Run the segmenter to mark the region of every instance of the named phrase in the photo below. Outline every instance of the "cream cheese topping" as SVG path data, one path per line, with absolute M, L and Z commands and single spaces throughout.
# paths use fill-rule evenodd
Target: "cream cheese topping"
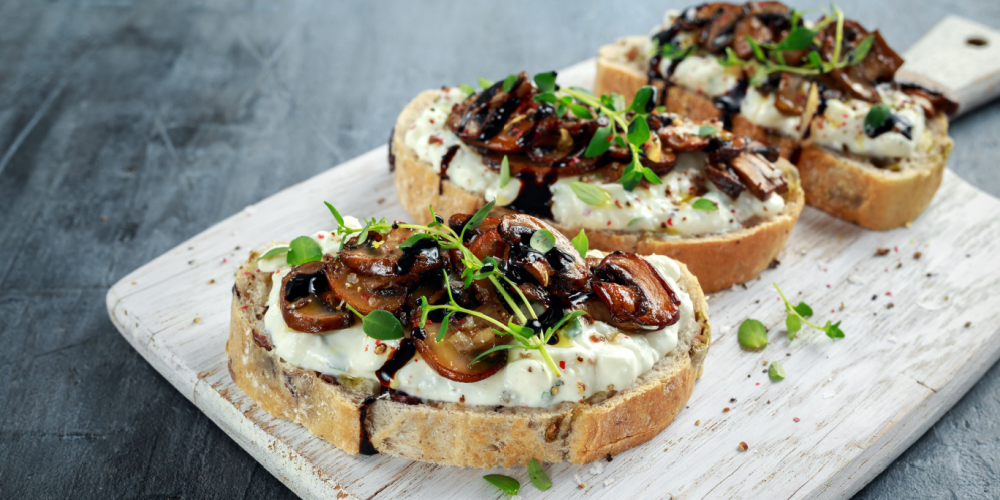
M 624 333 L 601 321 L 585 326 L 578 322 L 579 333 L 569 339 L 568 345 L 547 346 L 548 351 L 563 374 L 557 378 L 535 350 L 510 349 L 507 365 L 494 375 L 478 382 L 460 383 L 442 377 L 418 354 L 398 371 L 392 383 L 393 388 L 424 399 L 480 405 L 543 407 L 566 401 L 579 401 L 602 391 L 627 388 L 663 358 L 673 354 L 678 344 L 678 333 L 695 321 L 692 299 L 677 284 L 682 272 L 676 262 L 664 256 L 653 255 L 645 257 L 664 277 L 681 302 L 679 322 L 661 330 L 639 333 Z M 259 261 L 261 271 L 272 273 L 273 283 L 264 320 L 275 354 L 293 365 L 331 375 L 342 374 L 376 380 L 375 372 L 399 346 L 399 341 L 378 341 L 365 335 L 359 323 L 349 328 L 322 334 L 301 333 L 287 327 L 280 310 L 280 282 L 290 269 L 281 255 Z M 339 247 L 340 237 L 330 232 L 318 232 L 311 237 L 328 253 L 335 253 Z M 360 227 L 357 220 L 344 217 L 349 226 Z M 380 343 L 389 346 L 381 355 L 375 352 Z M 602 252 L 592 251 L 587 256 L 603 257 Z
M 726 67 L 721 65 L 716 57 L 695 55 L 691 55 L 678 62 L 670 77 L 673 83 L 692 90 L 709 97 L 716 97 L 726 94 L 739 84 L 742 69 L 738 66 Z M 668 74 L 669 67 L 673 61 L 665 58 L 660 63 L 660 73 L 664 75 Z
M 776 94 L 772 92 L 765 95 L 760 93 L 756 88 L 751 87 L 747 89 L 745 97 L 741 104 L 740 114 L 756 125 L 772 129 L 784 135 L 792 137 L 799 137 L 799 129 L 802 117 L 786 115 L 780 112 L 775 105 Z
M 629 193 L 618 183 L 600 183 L 601 187 L 612 194 L 612 202 L 599 207 L 593 207 L 582 202 L 569 187 L 569 182 L 580 179 L 576 177 L 561 178 L 551 186 L 553 219 L 560 224 L 591 229 L 642 230 L 660 231 L 672 236 L 691 236 L 718 233 L 740 228 L 751 219 L 765 219 L 781 213 L 785 203 L 780 195 L 773 194 L 762 202 L 745 190 L 736 201 L 717 189 L 713 182 L 698 182 L 704 179 L 704 153 L 679 153 L 676 168 L 661 177 L 664 184 L 649 188 L 639 187 Z M 505 206 L 514 201 L 520 190 L 521 182 L 513 178 L 501 189 L 499 175 L 484 164 L 481 155 L 464 145 L 444 124 L 451 107 L 467 97 L 458 88 L 442 90 L 439 98 L 420 114 L 405 136 L 405 142 L 417 155 L 419 159 L 427 162 L 440 172 L 441 158 L 450 146 L 458 144 L 460 148 L 446 170 L 450 180 L 466 190 L 483 194 L 485 200 L 496 200 L 498 205 Z M 704 185 L 709 191 L 703 196 L 719 204 L 719 210 L 710 212 L 693 209 L 690 204 L 698 197 L 692 195 L 697 189 L 696 184 Z M 699 126 L 691 121 L 676 126 L 690 133 L 697 133 Z
M 864 131 L 864 121 L 871 107 L 870 103 L 859 100 L 840 101 L 832 99 L 826 101 L 826 109 L 812 120 L 809 140 L 838 151 L 847 150 L 854 154 L 888 158 L 909 157 L 917 151 L 919 142 L 923 139 L 926 123 L 924 112 L 917 102 L 909 96 L 884 84 L 876 88 L 883 102 L 892 108 L 894 115 L 904 118 L 911 126 L 909 138 L 895 131 L 886 132 L 874 138 L 868 136 Z

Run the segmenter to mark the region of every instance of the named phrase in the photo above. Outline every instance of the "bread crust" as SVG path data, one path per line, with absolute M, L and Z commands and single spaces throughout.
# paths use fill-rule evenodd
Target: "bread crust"
M 698 279 L 704 293 L 712 293 L 752 279 L 776 260 L 801 212 L 805 200 L 795 167 L 786 161 L 780 159 L 778 165 L 789 179 L 790 190 L 785 196 L 786 206 L 782 214 L 747 228 L 705 236 L 673 238 L 661 233 L 646 231 L 600 230 L 588 229 L 587 234 L 591 248 L 609 252 L 619 250 L 645 255 L 652 254 L 664 255 L 684 263 Z M 455 213 L 472 213 L 487 202 L 482 195 L 468 191 L 447 180 L 441 180 L 430 163 L 420 160 L 404 141 L 405 133 L 419 115 L 434 99 L 436 92 L 428 91 L 417 96 L 403 111 L 397 121 L 392 143 L 395 157 L 395 183 L 401 204 L 414 219 L 426 223 L 431 220 L 427 206 L 432 204 L 436 212 L 446 218 Z M 547 221 L 569 237 L 577 235 L 581 228 L 564 226 Z M 502 207 L 495 207 L 493 215 L 503 215 L 512 211 Z M 443 190 L 439 194 L 439 182 Z
M 670 424 L 690 397 L 696 379 L 701 375 L 711 339 L 706 300 L 693 275 L 681 263 L 682 276 L 678 283 L 693 299 L 696 320 L 679 334 L 678 347 L 625 390 L 598 393 L 582 403 L 562 403 L 546 408 L 494 407 L 428 401 L 420 404 L 408 404 L 381 397 L 367 407 L 364 425 L 373 446 L 382 453 L 439 464 L 484 468 L 524 466 L 533 458 L 551 462 L 587 463 L 644 443 Z M 374 381 L 332 377 L 296 367 L 277 357 L 265 335 L 262 310 L 272 285 L 269 273 L 247 270 L 259 254 L 255 251 L 237 274 L 231 313 L 231 328 L 226 348 L 231 376 L 237 385 L 270 414 L 299 423 L 319 437 L 354 455 L 360 452 L 362 401 L 379 391 Z
M 801 152 L 796 163 L 802 179 L 806 203 L 833 215 L 872 230 L 888 230 L 910 223 L 920 215 L 932 199 L 940 184 L 953 141 L 947 134 L 948 119 L 941 114 L 927 121 L 928 129 L 932 131 L 934 143 L 930 151 L 904 161 L 907 167 L 898 172 L 877 167 L 867 158 L 855 155 L 848 155 L 806 142 L 801 145 Z M 616 92 L 629 98 L 648 81 L 641 63 L 619 61 L 624 46 L 638 43 L 645 37 L 628 37 L 599 49 L 595 82 L 595 94 Z M 708 98 L 677 86 L 669 86 L 667 92 L 666 110 L 697 120 L 718 119 L 722 114 Z M 737 112 L 732 117 L 732 133 L 749 137 L 778 148 L 782 157 L 791 158 L 799 142 L 754 124 Z

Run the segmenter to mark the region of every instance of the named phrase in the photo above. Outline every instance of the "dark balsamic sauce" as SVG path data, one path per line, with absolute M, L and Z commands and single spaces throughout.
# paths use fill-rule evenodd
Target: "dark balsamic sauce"
M 443 193 L 443 181 L 449 178 L 447 172 L 451 162 L 459 149 L 459 145 L 452 145 L 443 156 L 441 162 L 439 176 L 439 195 Z
M 514 210 L 547 219 L 553 219 L 551 208 L 552 202 L 552 193 L 549 187 L 558 180 L 558 174 L 555 170 L 539 178 L 539 176 L 527 171 L 522 171 L 515 176 L 523 182 L 518 196 L 509 206 Z
M 723 123 L 726 130 L 732 130 L 732 116 L 740 111 L 741 105 L 745 97 L 748 86 L 748 82 L 745 78 L 740 80 L 738 84 L 727 93 L 716 97 L 712 99 L 717 109 L 721 110 Z
M 908 139 L 912 139 L 912 124 L 905 118 L 895 114 L 891 114 L 880 126 L 871 129 L 867 126 L 864 127 L 865 134 L 871 138 L 875 138 L 885 133 L 894 131 L 901 134 Z
M 390 132 L 388 143 L 388 155 L 389 171 L 394 173 L 395 167 L 395 157 L 394 153 L 393 148 L 394 126 Z
M 400 341 L 398 349 L 389 358 L 376 372 L 376 376 L 382 386 L 388 388 L 396 373 L 408 362 L 413 358 L 416 352 L 416 345 L 413 339 L 409 338 L 405 338 Z
M 404 249 L 401 257 L 397 260 L 393 266 L 393 272 L 401 276 L 407 274 L 420 257 L 424 260 L 430 263 L 438 263 L 441 259 L 440 249 L 436 240 L 432 239 L 422 239 L 411 246 Z
M 365 419 L 366 421 L 368 407 L 376 400 L 378 396 L 374 395 L 366 398 L 362 403 L 359 409 L 360 419 L 360 433 L 359 452 L 363 455 L 369 456 L 379 454 L 378 450 L 373 446 L 365 426 Z

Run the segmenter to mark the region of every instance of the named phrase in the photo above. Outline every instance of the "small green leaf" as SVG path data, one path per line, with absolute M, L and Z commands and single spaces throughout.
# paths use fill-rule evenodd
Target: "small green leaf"
M 714 211 L 718 211 L 718 204 L 710 199 L 704 198 L 699 198 L 692 204 L 692 208 L 708 212 Z
M 816 31 L 800 26 L 794 28 L 782 41 L 775 46 L 775 50 L 782 51 L 790 51 L 806 49 L 812 45 L 813 40 L 816 35 Z
M 730 47 L 726 47 L 725 57 L 718 58 L 718 62 L 725 67 L 740 65 L 744 63 L 739 57 L 734 50 Z
M 765 61 L 766 58 L 762 49 L 756 40 L 749 35 L 744 35 L 747 42 L 748 42 L 752 49 L 756 58 L 761 61 Z
M 803 302 L 801 302 L 796 306 L 794 306 L 794 310 L 801 316 L 805 318 L 806 317 L 810 317 L 813 315 L 813 311 L 810 306 Z
M 529 243 L 532 248 L 541 253 L 544 254 L 551 250 L 555 245 L 555 237 L 552 232 L 547 229 L 539 229 L 532 235 Z
M 568 105 L 566 103 L 562 102 L 558 102 L 556 107 L 556 111 L 557 117 L 561 119 L 562 118 L 564 117 L 568 109 Z
M 463 228 L 462 233 L 463 240 L 465 231 L 475 230 L 482 223 L 492 210 L 495 204 L 495 200 L 492 200 L 479 209 L 468 221 Z
M 646 218 L 641 216 L 640 217 L 636 217 L 631 219 L 627 224 L 627 227 L 631 227 L 633 223 L 634 223 L 642 220 Z
M 384 310 L 376 309 L 364 317 L 362 323 L 363 332 L 369 337 L 380 340 L 393 340 L 403 338 L 403 328 L 401 323 L 394 315 L 389 312 Z
M 662 184 L 662 180 L 650 169 L 645 167 L 642 167 L 641 173 L 644 178 L 649 182 L 653 184 Z
M 599 127 L 595 132 L 584 154 L 587 158 L 599 156 L 604 153 L 610 148 L 611 142 L 609 137 L 612 132 L 612 125 L 608 125 L 603 127 Z
M 814 51 L 809 51 L 808 56 L 809 62 L 812 67 L 819 69 L 823 68 L 824 64 L 818 52 Z
M 524 348 L 524 346 L 519 344 L 504 344 L 495 346 L 480 354 L 470 362 L 470 365 L 476 363 L 481 359 L 495 352 L 502 350 L 517 348 Z M 505 332 L 501 332 L 497 330 L 493 329 L 494 332 L 501 335 L 506 334 Z
M 569 89 L 570 89 L 588 96 L 594 97 L 593 93 L 589 90 L 582 87 L 574 86 L 570 86 Z
M 701 125 L 698 131 L 698 136 L 702 137 L 715 135 L 719 131 L 716 127 L 709 125 Z
M 647 85 L 640 88 L 635 95 L 632 103 L 628 109 L 640 113 L 648 113 L 653 106 L 655 106 L 655 101 L 651 102 L 655 91 L 652 86 Z
M 870 51 L 872 47 L 874 39 L 874 35 L 868 35 L 857 44 L 851 52 L 848 65 L 852 65 L 857 64 L 863 61 Z
M 483 78 L 479 77 L 481 78 L 478 78 L 478 83 L 481 89 L 486 89 L 492 86 L 494 83 L 493 81 Z
M 467 84 L 459 84 L 459 89 L 468 96 L 470 96 L 475 93 L 475 89 L 471 86 Z
M 294 239 L 290 244 L 286 259 L 287 263 L 291 265 L 299 265 L 310 262 L 321 260 L 323 256 L 322 247 L 310 237 L 304 235 Z
M 836 322 L 838 323 L 833 324 L 828 320 L 825 326 L 824 325 L 824 330 L 828 336 L 832 339 L 840 338 L 844 338 L 845 336 L 844 332 L 839 328 L 841 321 Z
M 402 249 L 408 248 L 412 246 L 418 242 L 425 239 L 432 239 L 436 236 L 426 233 L 415 233 L 403 242 L 399 244 L 399 248 Z
M 625 141 L 621 136 L 622 135 L 616 135 L 614 138 L 614 143 L 619 147 L 624 148 L 628 147 L 628 146 Z
M 586 258 L 586 255 L 589 249 L 589 242 L 588 238 L 585 233 L 584 229 L 581 229 L 578 235 L 571 240 L 571 243 L 578 252 L 582 258 Z
M 698 47 L 695 45 L 691 45 L 685 49 L 683 49 L 671 43 L 662 45 L 660 51 L 661 57 L 672 60 L 683 59 L 692 53 Z
M 449 313 L 445 315 L 440 326 L 438 334 L 436 338 L 436 342 L 441 342 L 444 338 L 444 337 L 448 330 L 449 322 L 451 318 L 453 313 L 449 311 Z
M 769 377 L 772 381 L 777 382 L 785 379 L 786 375 L 782 365 L 779 361 L 774 361 L 769 364 L 768 373 Z
M 502 88 L 504 92 L 510 92 L 517 81 L 518 76 L 514 74 L 510 74 L 504 81 Z
M 540 490 L 544 491 L 549 489 L 553 484 L 539 463 L 535 458 L 531 458 L 529 462 L 528 469 L 529 477 L 533 485 Z
M 502 160 L 500 172 L 500 188 L 503 188 L 507 186 L 510 180 L 510 170 L 508 158 L 505 154 Z
M 622 175 L 617 182 L 618 183 L 622 184 L 625 190 L 630 191 L 634 190 L 635 188 L 643 178 L 642 168 L 641 164 L 638 164 L 634 159 L 623 171 Z
M 738 332 L 738 342 L 745 347 L 752 349 L 758 349 L 768 345 L 767 331 L 763 324 L 759 321 L 754 319 L 746 319 L 740 326 Z
M 612 92 L 611 97 L 612 108 L 616 111 L 620 111 L 625 109 L 626 105 L 626 100 L 621 94 L 613 93 Z
M 600 206 L 610 201 L 612 197 L 609 192 L 602 188 L 593 184 L 576 181 L 571 181 L 569 184 L 571 189 L 578 198 L 585 203 L 592 206 Z
M 590 110 L 586 107 L 578 104 L 569 104 L 569 108 L 573 115 L 579 118 L 584 119 L 592 119 L 593 115 Z
M 508 476 L 496 474 L 483 475 L 484 480 L 501 490 L 503 492 L 509 495 L 514 496 L 518 494 L 520 487 L 520 483 L 515 479 Z
M 345 226 L 345 222 L 343 218 L 339 212 L 328 202 L 323 201 L 328 208 L 338 223 L 338 227 Z
M 559 101 L 557 96 L 551 92 L 544 92 L 534 96 L 534 100 L 541 103 L 555 104 Z
M 890 107 L 883 103 L 878 103 L 871 107 L 864 121 L 864 132 L 870 137 L 874 137 L 878 130 L 892 115 L 892 111 Z
M 786 327 L 788 340 L 792 341 L 801 328 L 801 322 L 798 316 L 790 314 L 786 318 Z
M 556 83 L 555 83 L 557 74 L 554 70 L 549 72 L 541 73 L 534 75 L 534 80 L 538 88 L 543 92 L 554 92 L 556 89 Z
M 636 114 L 633 118 L 628 127 L 627 138 L 628 142 L 634 146 L 641 147 L 650 137 L 650 131 L 648 125 L 644 116 Z
M 758 87 L 764 84 L 767 80 L 769 73 L 765 67 L 760 66 L 754 73 L 749 82 L 749 85 L 753 87 Z
M 290 248 L 289 246 L 278 246 L 270 249 L 254 261 L 251 266 L 255 264 L 260 260 L 269 258 L 271 257 L 289 252 Z

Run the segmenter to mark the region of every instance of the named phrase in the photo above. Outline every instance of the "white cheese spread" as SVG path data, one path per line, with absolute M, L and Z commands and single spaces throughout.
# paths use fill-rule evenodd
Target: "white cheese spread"
M 566 401 L 580 401 L 607 389 L 626 389 L 661 359 L 673 354 L 678 344 L 678 333 L 695 321 L 692 299 L 676 284 L 681 275 L 678 264 L 665 256 L 644 257 L 660 271 L 681 302 L 679 322 L 661 330 L 639 333 L 624 333 L 605 323 L 598 322 L 588 325 L 566 345 L 548 346 L 547 350 L 563 374 L 557 378 L 535 350 L 510 349 L 507 365 L 494 375 L 474 383 L 460 383 L 442 377 L 418 354 L 398 371 L 392 384 L 393 388 L 424 399 L 480 405 L 543 407 Z M 301 333 L 290 329 L 283 319 L 279 305 L 281 280 L 290 269 L 282 255 L 259 261 L 261 271 L 272 273 L 273 284 L 264 320 L 267 333 L 274 348 L 274 354 L 294 365 L 332 375 L 342 374 L 376 380 L 375 373 L 399 345 L 399 341 L 378 341 L 365 335 L 359 322 L 349 328 L 322 334 Z M 328 253 L 335 253 L 339 245 L 339 236 L 329 232 L 319 232 L 311 237 Z M 375 352 L 379 343 L 389 346 L 381 355 Z M 349 225 L 359 226 L 356 220 L 346 218 Z M 600 252 L 593 251 L 587 255 L 602 256 Z
M 910 125 L 910 138 L 896 131 L 886 132 L 874 138 L 868 136 L 864 131 L 864 121 L 871 107 L 871 103 L 853 99 L 846 102 L 832 99 L 826 101 L 826 107 L 823 113 L 816 116 L 811 123 L 810 140 L 837 151 L 845 150 L 860 155 L 889 158 L 908 157 L 914 154 L 918 149 L 919 142 L 924 138 L 924 132 L 926 128 L 924 112 L 917 102 L 909 96 L 886 85 L 878 85 L 877 90 L 883 102 L 892 108 L 893 114 L 906 120 Z
M 600 183 L 612 196 L 612 201 L 599 207 L 588 206 L 571 191 L 568 182 L 580 180 L 577 176 L 561 178 L 549 188 L 553 194 L 551 208 L 554 220 L 559 224 L 590 229 L 645 230 L 659 231 L 671 236 L 692 236 L 718 233 L 740 228 L 751 219 L 759 220 L 780 214 L 785 206 L 781 195 L 773 194 L 766 200 L 760 201 L 746 190 L 735 200 L 717 189 L 715 185 L 704 178 L 704 153 L 679 153 L 675 169 L 661 177 L 664 183 L 650 188 L 638 187 L 629 193 L 618 183 Z M 466 95 L 456 88 L 442 90 L 440 98 L 421 113 L 405 136 L 405 144 L 412 149 L 420 160 L 428 162 L 440 172 L 441 158 L 450 146 L 457 144 L 461 147 L 446 170 L 450 180 L 466 190 L 483 194 L 486 200 L 496 200 L 498 205 L 505 206 L 514 201 L 521 187 L 520 181 L 512 178 L 505 188 L 499 188 L 499 175 L 484 164 L 481 155 L 460 143 L 459 139 L 445 126 L 445 120 L 453 105 L 462 101 Z M 693 196 L 698 185 L 702 185 L 709 191 L 702 196 L 719 204 L 719 210 L 709 212 L 693 209 L 691 205 L 699 196 Z M 688 133 L 697 133 L 698 124 L 684 123 Z

